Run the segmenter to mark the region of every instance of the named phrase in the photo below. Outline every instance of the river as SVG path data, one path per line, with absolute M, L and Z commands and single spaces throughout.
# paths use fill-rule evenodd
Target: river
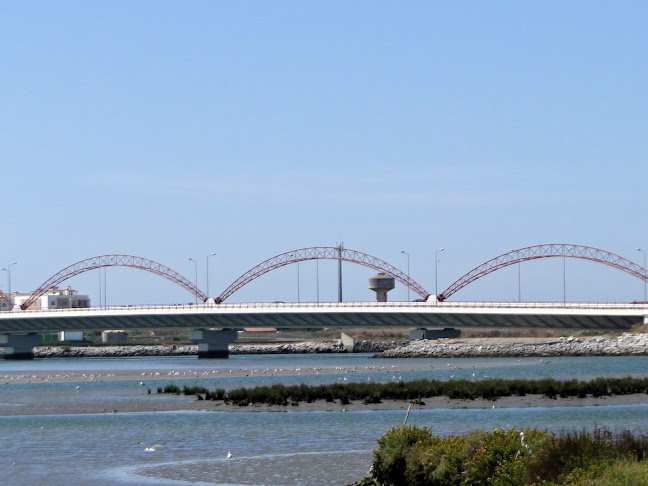
M 149 406 L 152 400 L 189 400 L 185 397 L 148 395 L 148 389 L 170 384 L 228 388 L 275 383 L 331 383 L 343 381 L 385 381 L 424 378 L 450 379 L 455 378 L 481 379 L 485 377 L 587 379 L 599 376 L 648 376 L 648 357 L 449 359 L 373 359 L 368 355 L 270 355 L 262 356 L 234 356 L 227 360 L 199 360 L 193 357 L 44 359 L 25 362 L 0 361 L 0 435 L 4 449 L 0 459 L 5 484 L 20 485 L 44 484 L 69 486 L 90 484 L 125 485 L 153 484 L 174 485 L 273 485 L 277 486 L 344 485 L 367 474 L 375 441 L 391 427 L 404 422 L 403 410 L 301 411 L 291 406 L 279 412 L 203 412 L 188 411 L 113 413 L 122 398 Z M 537 427 L 555 430 L 597 426 L 638 431 L 648 431 L 648 401 L 639 404 L 607 406 L 412 410 L 408 423 L 432 427 L 435 433 L 445 435 L 498 427 Z M 107 405 L 106 413 L 76 414 L 58 413 L 81 403 Z M 27 415 L 32 408 L 40 413 Z

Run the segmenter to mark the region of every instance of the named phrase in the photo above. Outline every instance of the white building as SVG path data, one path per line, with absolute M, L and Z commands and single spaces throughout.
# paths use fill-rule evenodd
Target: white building
M 64 289 L 59 289 L 55 286 L 30 305 L 29 309 L 33 310 L 56 309 L 83 308 L 90 308 L 90 299 L 88 295 L 79 295 L 77 290 L 73 290 L 69 286 Z M 28 300 L 31 294 L 23 294 L 18 292 L 14 292 L 9 296 L 12 305 L 20 305 Z M 11 304 L 7 308 L 3 307 L 0 298 L 0 310 L 11 310 Z
M 7 311 L 11 310 L 12 305 L 8 295 L 0 291 L 0 311 Z

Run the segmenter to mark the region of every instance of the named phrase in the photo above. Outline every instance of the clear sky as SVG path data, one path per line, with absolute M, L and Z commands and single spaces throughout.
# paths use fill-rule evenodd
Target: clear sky
M 599 247 L 644 264 L 637 247 L 648 247 L 646 219 L 648 171 L 648 3 L 633 1 L 462 2 L 144 1 L 0 1 L 0 137 L 2 216 L 0 263 L 18 262 L 12 269 L 12 290 L 31 291 L 56 272 L 78 260 L 109 253 L 129 253 L 159 261 L 194 280 L 193 258 L 199 262 L 198 286 L 205 288 L 205 260 L 210 252 L 210 289 L 215 295 L 252 266 L 278 253 L 308 246 L 333 246 L 339 241 L 405 269 L 409 252 L 412 277 L 433 293 L 435 285 L 434 251 L 444 246 L 438 266 L 439 292 L 476 265 L 511 249 L 545 243 L 569 243 Z M 642 299 L 643 282 L 604 265 L 567 259 L 567 299 L 593 301 Z M 109 268 L 108 304 L 188 302 L 194 297 L 166 280 L 131 269 Z M 553 259 L 521 265 L 523 300 L 563 300 L 562 259 Z M 296 301 L 297 283 L 295 265 L 263 276 L 230 298 L 234 301 Z M 517 300 L 517 270 L 508 267 L 455 294 L 454 300 Z M 373 270 L 345 263 L 345 300 L 374 299 L 366 287 Z M 335 262 L 319 262 L 321 300 L 337 299 Z M 316 300 L 315 262 L 300 264 L 301 300 Z M 95 270 L 66 282 L 99 302 L 99 275 Z M 390 295 L 391 300 L 407 299 L 406 289 L 399 285 Z M 7 290 L 7 272 L 1 272 L 0 287 Z

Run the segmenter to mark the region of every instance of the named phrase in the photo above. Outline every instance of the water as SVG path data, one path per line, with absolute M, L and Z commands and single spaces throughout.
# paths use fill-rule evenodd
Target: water
M 521 359 L 471 359 L 377 360 L 365 355 L 282 355 L 278 356 L 236 356 L 224 361 L 198 360 L 194 358 L 157 358 L 38 360 L 30 362 L 0 362 L 0 420 L 0 437 L 4 448 L 0 461 L 5 480 L 14 485 L 84 485 L 93 482 L 104 485 L 198 485 L 274 485 L 279 486 L 344 485 L 367 474 L 376 439 L 404 419 L 404 411 L 301 412 L 292 407 L 278 412 L 154 412 L 65 415 L 10 416 L 16 408 L 25 411 L 38 399 L 63 408 L 77 400 L 117 403 L 123 398 L 147 403 L 159 397 L 147 395 L 140 379 L 159 385 L 199 383 L 209 387 L 233 387 L 273 383 L 332 383 L 344 378 L 351 381 L 463 377 L 525 377 L 590 378 L 596 376 L 648 376 L 648 357 Z M 445 435 L 498 427 L 536 427 L 554 430 L 599 426 L 637 431 L 648 430 L 648 404 L 580 407 L 412 410 L 408 423 L 429 426 L 438 434 Z M 56 374 L 79 376 L 71 382 L 56 382 Z M 82 386 L 83 396 L 69 391 Z M 101 381 L 107 374 L 117 375 Z

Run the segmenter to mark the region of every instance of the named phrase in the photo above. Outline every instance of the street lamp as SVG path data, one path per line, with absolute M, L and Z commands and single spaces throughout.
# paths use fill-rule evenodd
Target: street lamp
M 195 271 L 195 279 L 194 284 L 197 290 L 197 276 L 198 272 L 197 267 L 197 261 L 194 259 L 193 258 L 189 258 L 188 261 L 192 261 L 194 263 Z M 197 305 L 197 301 L 198 297 L 197 294 L 195 294 L 195 302 Z
M 297 261 L 297 296 L 298 304 L 300 301 L 300 270 L 299 261 Z M 296 255 L 294 253 L 289 255 L 289 258 L 293 259 Z
M 217 254 L 214 252 L 206 256 L 206 282 L 207 296 L 210 297 L 209 282 L 209 258 L 214 256 Z
M 410 278 L 410 257 L 409 253 L 405 252 L 406 251 L 401 250 L 401 253 L 406 255 L 407 257 L 407 278 L 408 282 L 407 289 L 407 297 L 408 303 L 410 300 L 410 288 L 409 284 Z
M 644 275 L 644 304 L 646 304 L 647 300 L 647 295 L 646 286 L 648 275 Z M 646 251 L 640 248 L 637 248 L 637 251 L 642 252 L 644 255 L 644 271 L 646 271 Z
M 445 250 L 444 249 L 443 247 L 441 248 L 435 252 L 435 296 L 438 300 L 438 260 L 438 253 L 439 253 Z
M 320 257 L 319 252 L 318 252 L 316 260 L 316 296 L 317 304 L 319 304 L 319 255 Z
M 317 288 L 316 286 L 317 292 L 317 301 L 318 305 L 320 303 L 319 292 L 319 259 L 321 256 L 326 255 L 325 249 L 317 252 L 316 265 L 316 272 Z
M 108 262 L 103 268 L 104 285 L 103 290 L 104 294 L 102 295 L 104 296 L 103 301 L 103 306 L 107 308 L 108 307 L 107 302 L 107 266 L 110 266 L 114 260 L 114 257 L 109 257 L 107 261 Z
M 573 249 L 573 247 L 567 247 L 566 249 L 564 244 L 563 247 L 563 301 L 564 307 L 566 304 L 566 253 L 569 251 Z
M 107 267 L 108 266 L 104 267 L 104 295 L 103 304 L 106 309 L 108 307 L 107 302 Z M 114 260 L 114 257 L 109 257 L 108 261 L 108 265 L 111 265 Z
M 100 271 L 98 272 L 99 280 L 99 308 L 101 308 L 102 290 L 102 276 L 101 267 L 99 266 L 96 268 Z M 97 262 L 95 261 L 91 263 L 94 265 L 97 265 Z
M 3 271 L 7 271 L 8 275 L 8 295 L 11 295 L 11 266 L 16 264 L 19 262 L 15 261 L 6 266 L 6 268 L 2 268 Z
M 518 270 L 518 302 L 521 302 L 521 281 L 520 266 L 520 262 L 519 260 L 517 264 Z M 510 252 L 514 252 L 516 250 L 511 249 Z

